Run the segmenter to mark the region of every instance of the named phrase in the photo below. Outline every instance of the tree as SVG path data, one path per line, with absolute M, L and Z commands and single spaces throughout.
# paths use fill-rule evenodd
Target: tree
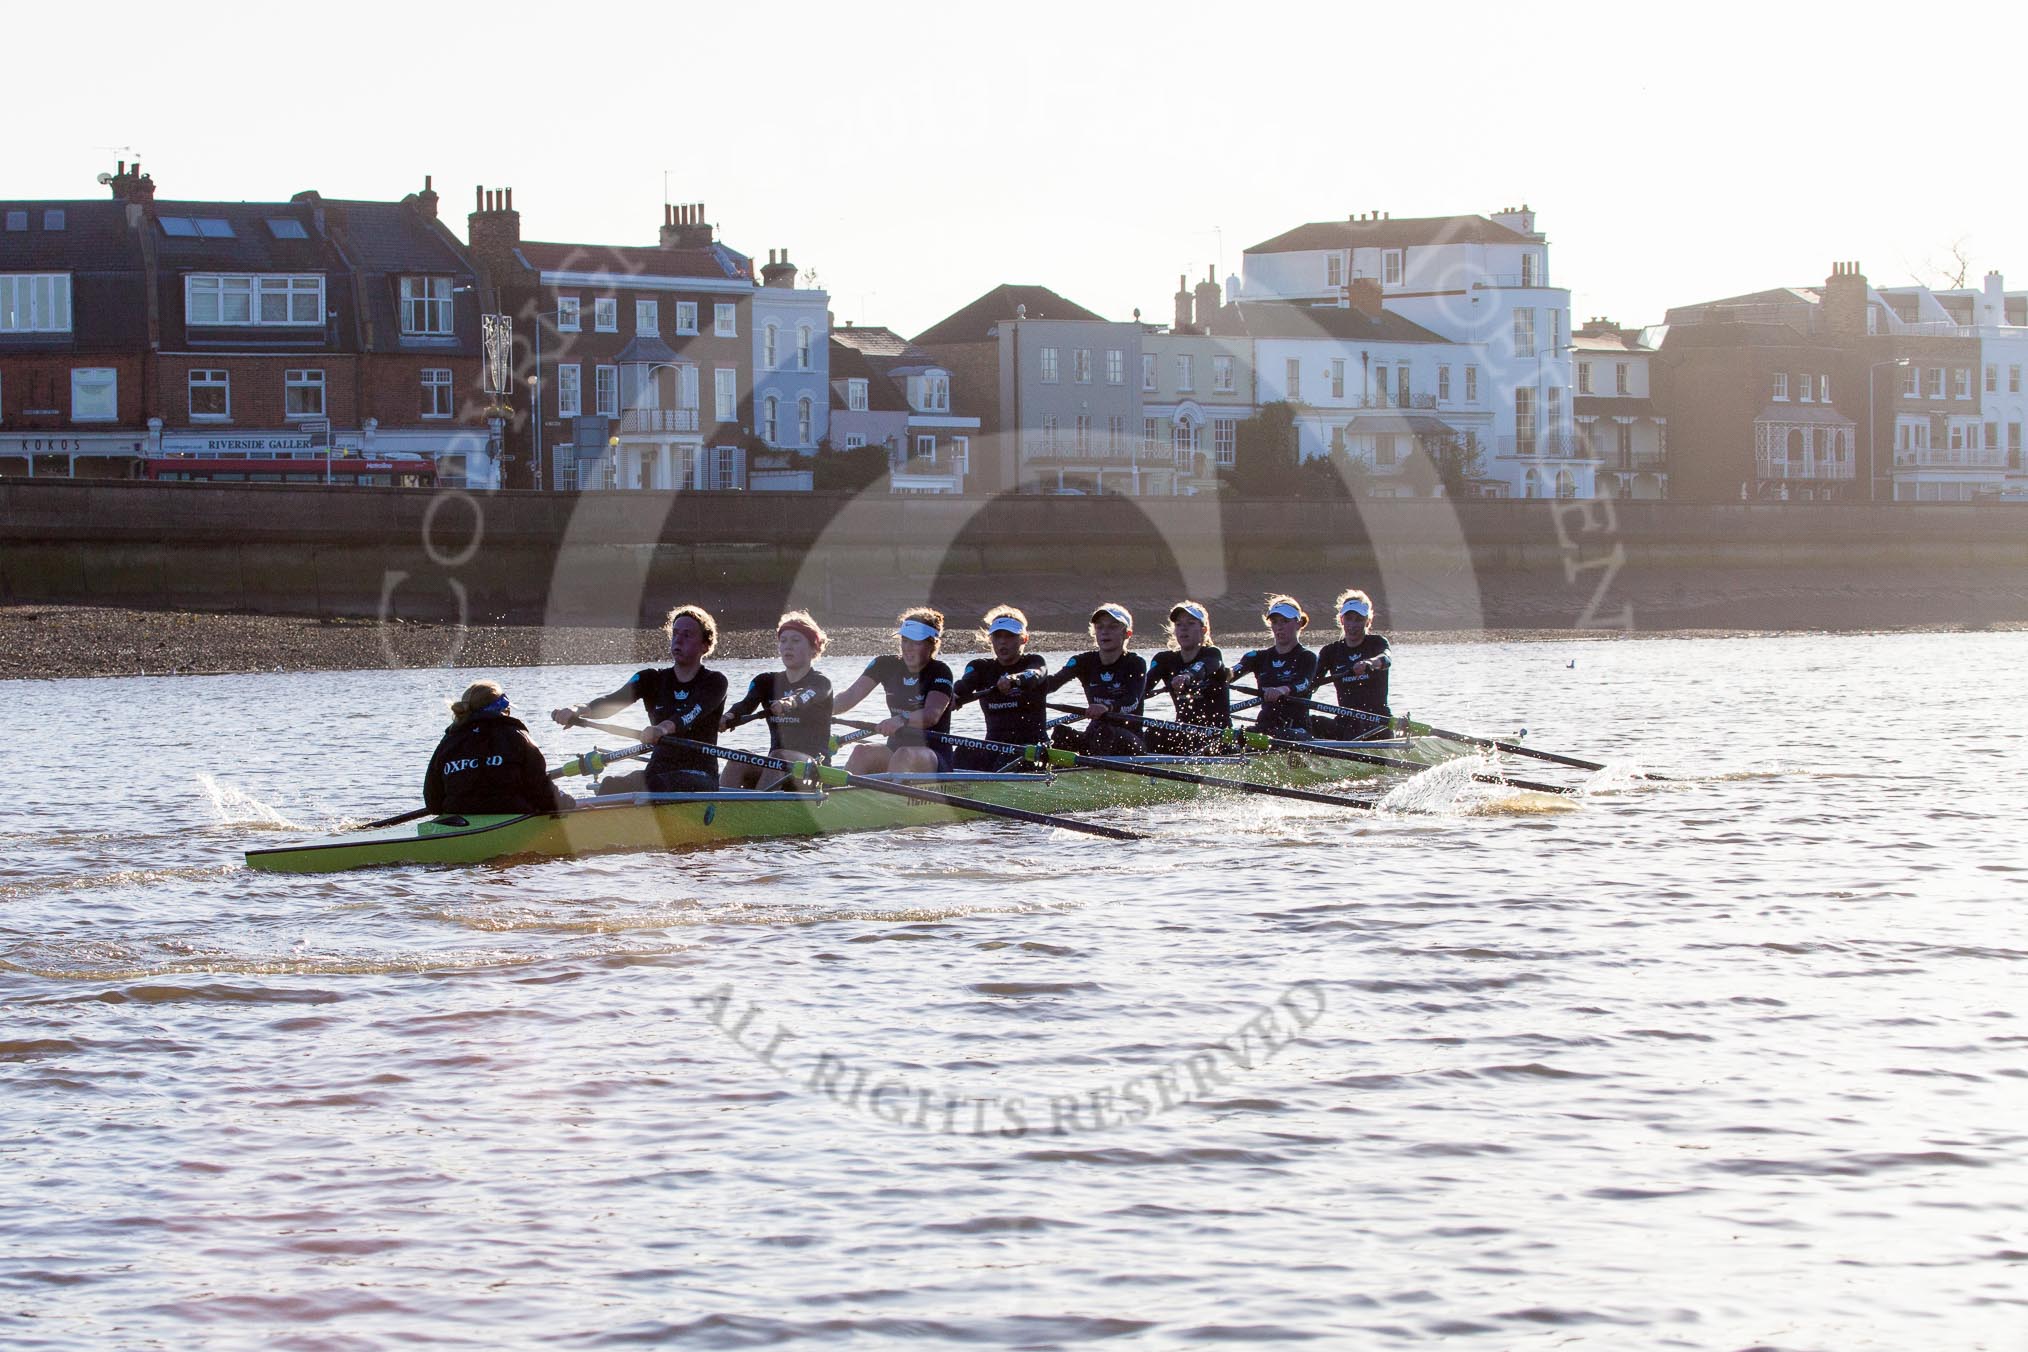
M 1263 405 L 1255 416 L 1240 422 L 1235 429 L 1234 465 L 1220 475 L 1229 492 L 1245 497 L 1283 497 L 1299 495 L 1305 485 L 1299 466 L 1299 446 L 1292 405 L 1277 400 Z
M 842 449 L 834 448 L 827 438 L 820 442 L 813 457 L 813 489 L 859 491 L 877 481 L 889 471 L 888 454 L 885 446 L 871 445 Z
M 1371 479 L 1371 470 L 1365 459 L 1339 447 L 1325 456 L 1304 460 L 1299 467 L 1303 496 L 1331 499 L 1347 499 L 1365 496 Z
M 1403 466 L 1402 474 L 1419 495 L 1433 496 L 1440 485 L 1444 496 L 1455 498 L 1470 497 L 1473 492 L 1472 482 L 1484 474 L 1482 453 L 1475 444 L 1469 444 L 1454 434 L 1418 438 L 1415 449 Z

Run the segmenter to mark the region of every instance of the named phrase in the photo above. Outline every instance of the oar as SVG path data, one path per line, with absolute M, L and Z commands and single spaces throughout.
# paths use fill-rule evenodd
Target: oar
M 548 772 L 548 778 L 555 779 L 572 776 L 599 774 L 608 763 L 652 754 L 653 747 L 639 746 L 629 750 L 613 752 L 603 752 L 596 749 L 567 761 Z M 432 814 L 435 810 L 426 807 L 364 824 L 353 829 L 361 831 L 378 829 L 407 822 Z
M 925 735 L 951 746 L 974 748 L 1057 766 L 1080 766 L 1126 774 L 1337 806 L 1371 810 L 1376 804 L 1372 801 L 1301 789 L 1225 778 L 1108 757 L 1092 756 L 1037 744 L 1022 745 L 931 732 Z
M 1274 749 L 1395 769 L 1422 771 L 1431 767 L 1424 763 L 1297 740 L 1279 738 L 1256 731 L 1242 730 L 1239 735 L 1244 744 L 1255 749 Z M 1508 786 L 1537 792 L 1570 795 L 1578 793 L 1576 788 L 1508 776 L 1474 772 L 1471 777 L 1476 782 Z M 1216 733 L 1223 730 L 1206 728 L 1202 731 Z M 1177 725 L 1188 730 L 1196 725 Z
M 1254 731 L 1174 722 L 1114 712 L 1105 716 L 1145 727 L 1202 737 L 1233 748 L 1243 747 L 1255 751 L 1283 751 L 1311 756 L 1420 772 L 1431 767 L 1422 763 L 1373 755 L 1309 742 L 1274 737 Z M 1475 781 L 1548 793 L 1571 794 L 1573 789 L 1537 781 L 1516 779 L 1476 772 L 1471 776 Z
M 843 737 L 831 736 L 829 755 L 834 756 L 846 747 L 878 735 L 878 726 L 834 717 L 833 721 L 860 729 Z M 1043 726 L 1045 730 L 1074 721 L 1077 715 L 1048 720 Z M 967 699 L 959 701 L 952 706 L 952 712 L 981 698 L 985 692 L 981 691 Z
M 1145 840 L 1143 833 L 1080 821 L 1075 819 L 994 804 L 858 774 L 810 761 L 792 761 L 684 738 L 664 736 L 656 745 L 673 745 L 716 758 L 784 773 L 806 784 L 819 784 L 829 787 L 849 786 L 935 803 L 977 813 L 1055 827 L 1118 840 Z M 619 735 L 630 735 L 630 729 L 580 718 L 575 722 Z
M 1373 723 L 1397 726 L 1413 735 L 1434 737 L 1592 771 L 1606 769 L 1601 763 L 1525 747 L 1518 744 L 1478 737 L 1438 728 L 1406 719 L 1394 719 L 1364 711 L 1288 696 L 1283 700 L 1334 715 L 1349 716 Z M 1637 777 L 1653 780 L 1668 780 L 1669 776 L 1645 773 Z M 1257 694 L 1257 689 L 1234 685 L 1232 689 Z

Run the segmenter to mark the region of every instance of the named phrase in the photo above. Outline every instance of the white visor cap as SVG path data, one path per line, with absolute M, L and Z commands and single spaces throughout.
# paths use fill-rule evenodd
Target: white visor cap
M 1288 602 L 1276 602 L 1266 613 L 1271 617 L 1278 617 L 1298 621 L 1302 619 L 1302 612 L 1298 607 Z
M 1356 614 L 1363 618 L 1370 619 L 1372 614 L 1372 608 L 1369 602 L 1356 597 L 1352 597 L 1345 600 L 1339 611 L 1340 616 L 1348 614 Z
M 908 619 L 900 623 L 897 632 L 900 638 L 921 641 L 940 638 L 940 631 L 924 621 L 917 619 Z
M 1180 616 L 1187 616 L 1208 627 L 1208 613 L 1202 606 L 1192 602 L 1183 602 L 1172 608 L 1169 618 L 1173 622 Z
M 1107 617 L 1131 629 L 1133 624 L 1132 615 L 1119 605 L 1108 604 L 1098 608 L 1092 613 L 1091 622 L 1095 623 L 1102 617 Z
M 992 620 L 987 627 L 988 634 L 1003 633 L 1025 636 L 1028 632 L 1026 624 L 1018 617 L 1011 615 L 1000 615 Z

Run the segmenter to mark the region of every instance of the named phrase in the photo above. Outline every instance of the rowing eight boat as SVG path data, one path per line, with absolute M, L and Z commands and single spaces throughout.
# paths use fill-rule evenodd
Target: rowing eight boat
M 981 815 L 851 787 L 825 793 L 730 790 L 688 793 L 615 795 L 585 800 L 573 811 L 549 814 L 445 817 L 246 852 L 249 867 L 273 872 L 308 873 L 405 864 L 466 864 L 521 857 L 568 857 L 611 852 L 677 849 L 768 837 L 799 836 L 981 820 Z M 1004 806 L 1056 813 L 1145 805 L 1213 792 L 1189 784 L 1078 767 L 1052 773 L 964 773 L 891 776 L 898 780 Z M 1138 756 L 1134 762 L 1256 782 L 1305 787 L 1378 774 L 1376 767 L 1290 753 L 1239 757 Z M 1462 748 L 1439 739 L 1344 744 L 1432 764 L 1457 756 Z

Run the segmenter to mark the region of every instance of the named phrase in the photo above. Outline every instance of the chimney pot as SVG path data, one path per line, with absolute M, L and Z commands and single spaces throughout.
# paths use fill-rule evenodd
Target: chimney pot
M 511 211 L 513 208 L 512 194 L 513 190 L 510 186 L 505 193 L 505 205 L 506 209 Z
M 428 191 L 432 189 L 432 176 L 426 173 L 425 180 L 425 190 Z

